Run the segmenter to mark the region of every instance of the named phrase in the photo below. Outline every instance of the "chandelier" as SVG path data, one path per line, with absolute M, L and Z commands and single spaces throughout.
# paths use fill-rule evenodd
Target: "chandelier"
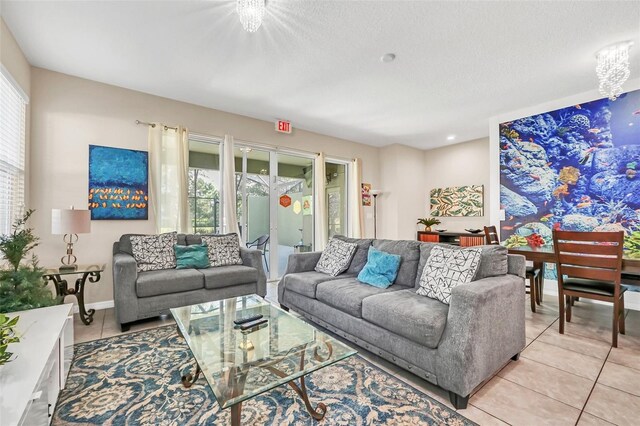
M 262 23 L 266 8 L 265 5 L 265 0 L 237 0 L 237 5 L 236 10 L 239 16 L 241 24 L 246 31 L 252 33 L 258 30 Z
M 599 81 L 599 90 L 601 94 L 608 97 L 612 100 L 616 100 L 623 92 L 622 86 L 628 78 L 630 74 L 629 63 L 629 51 L 634 42 L 626 41 L 606 47 L 596 53 L 597 64 L 596 71 Z

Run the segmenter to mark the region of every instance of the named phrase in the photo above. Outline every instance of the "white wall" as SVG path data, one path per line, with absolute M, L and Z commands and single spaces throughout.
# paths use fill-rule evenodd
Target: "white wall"
M 440 217 L 442 223 L 435 228 L 456 232 L 462 231 L 466 228 L 481 228 L 489 224 L 489 205 L 490 195 L 493 191 L 489 181 L 489 167 L 490 159 L 489 138 L 484 138 L 430 150 L 424 152 L 425 181 L 423 186 L 426 193 L 427 203 L 423 216 L 430 216 L 428 205 L 430 191 L 435 188 L 472 185 L 484 185 L 484 217 Z
M 276 133 L 272 123 L 154 96 L 33 67 L 31 71 L 31 86 L 32 112 L 31 137 L 32 143 L 30 175 L 31 189 L 30 207 L 37 209 L 32 225 L 41 239 L 41 245 L 37 251 L 42 264 L 57 264 L 64 251 L 62 237 L 50 235 L 50 212 L 52 208 L 65 208 L 71 205 L 82 207 L 86 205 L 88 181 L 88 145 L 92 144 L 143 150 L 147 149 L 147 126 L 135 125 L 135 120 L 158 121 L 172 125 L 181 124 L 198 133 L 216 136 L 231 134 L 238 139 L 309 151 L 323 151 L 329 156 L 351 158 L 356 155 L 363 160 L 363 181 L 378 185 L 378 148 L 296 129 L 290 136 Z M 146 221 L 93 221 L 91 234 L 82 234 L 74 249 L 80 263 L 107 263 L 107 271 L 100 282 L 87 288 L 86 299 L 88 303 L 112 300 L 112 281 L 110 268 L 112 244 L 123 233 L 154 233 L 154 219 L 150 210 L 150 219 Z M 373 235 L 373 223 L 371 219 L 366 222 L 367 235 Z

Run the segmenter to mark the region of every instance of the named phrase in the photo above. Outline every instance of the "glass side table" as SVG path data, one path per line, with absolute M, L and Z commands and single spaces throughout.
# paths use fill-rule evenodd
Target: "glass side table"
M 85 310 L 84 293 L 85 285 L 87 281 L 94 283 L 99 281 L 101 277 L 101 273 L 105 270 L 106 264 L 80 264 L 74 269 L 65 268 L 61 265 L 57 267 L 45 268 L 43 275 L 45 282 L 51 281 L 54 285 L 57 296 L 62 297 L 63 301 L 67 295 L 74 295 L 78 301 L 80 318 L 85 325 L 89 325 L 93 322 L 94 309 Z M 75 279 L 75 286 L 69 288 L 67 280 L 67 275 L 81 275 Z

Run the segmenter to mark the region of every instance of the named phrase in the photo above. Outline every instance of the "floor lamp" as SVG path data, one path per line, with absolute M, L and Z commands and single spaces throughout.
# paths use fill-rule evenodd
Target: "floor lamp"
M 381 190 L 373 189 L 371 191 L 370 189 L 370 193 L 374 198 L 374 204 L 373 202 L 374 210 L 374 239 L 377 238 L 377 196 L 381 194 L 382 192 Z

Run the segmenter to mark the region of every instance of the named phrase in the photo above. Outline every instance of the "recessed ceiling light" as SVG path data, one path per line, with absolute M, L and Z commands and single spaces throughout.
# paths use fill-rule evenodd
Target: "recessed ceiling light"
M 448 137 L 447 135 L 447 140 L 450 141 L 451 141 L 455 140 L 456 136 L 454 135 L 449 135 Z
M 381 58 L 381 61 L 385 63 L 389 63 L 395 60 L 396 56 L 395 54 L 391 53 L 386 53 L 388 54 L 384 54 Z

